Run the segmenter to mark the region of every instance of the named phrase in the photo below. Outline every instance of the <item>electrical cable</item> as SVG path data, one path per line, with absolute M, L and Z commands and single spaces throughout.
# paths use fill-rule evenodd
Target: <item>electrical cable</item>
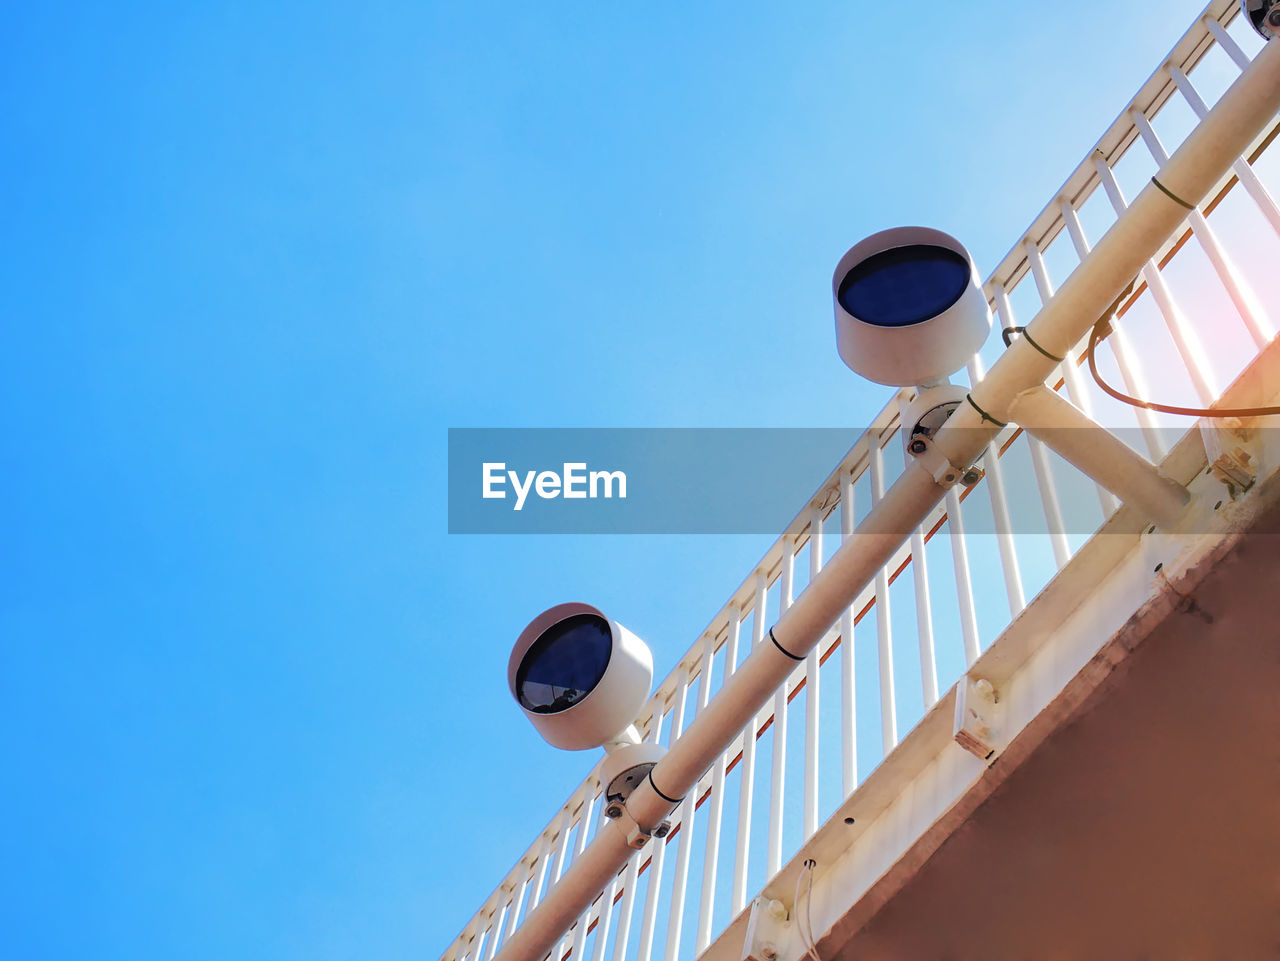
M 805 859 L 801 872 L 797 875 L 793 906 L 796 928 L 810 961 L 821 961 L 812 934 L 812 924 L 810 910 L 811 905 L 813 872 L 817 862 L 811 859 Z M 802 919 L 800 910 L 800 898 L 801 886 L 807 877 L 808 883 L 805 898 L 805 907 Z
M 1090 373 L 1099 387 L 1110 396 L 1129 405 L 1153 411 L 1177 415 L 1210 418 L 1250 417 L 1280 415 L 1280 407 L 1236 408 L 1192 408 L 1169 405 L 1146 401 L 1121 392 L 1103 379 L 1098 369 L 1096 359 L 1096 348 L 1111 318 L 1124 300 L 1132 292 L 1134 285 L 1132 281 L 1116 300 L 1098 320 L 1091 329 L 1086 355 Z

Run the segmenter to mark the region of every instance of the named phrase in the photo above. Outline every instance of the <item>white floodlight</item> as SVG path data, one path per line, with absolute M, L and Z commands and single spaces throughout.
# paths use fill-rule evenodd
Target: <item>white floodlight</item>
M 991 328 L 992 317 L 975 265 L 965 248 L 951 235 L 925 227 L 900 227 L 879 232 L 858 243 L 841 258 L 833 277 L 837 346 L 843 362 L 855 372 L 874 382 L 895 386 L 924 386 L 943 382 L 962 367 L 983 344 Z
M 1263 39 L 1268 41 L 1280 34 L 1280 0 L 1241 0 L 1241 8 L 1247 21 Z
M 634 634 L 590 604 L 566 603 L 551 608 L 536 617 L 520 634 L 510 656 L 508 670 L 509 688 L 525 715 L 549 744 L 569 751 L 603 747 L 607 753 L 599 772 L 606 800 L 605 814 L 613 819 L 622 815 L 622 804 L 665 751 L 660 745 L 641 741 L 633 723 L 647 700 L 653 675 L 653 660 L 649 648 Z
M 929 440 L 962 401 L 967 391 L 948 382 L 949 376 L 962 368 L 984 343 L 992 326 L 992 316 L 975 264 L 966 249 L 952 236 L 931 228 L 909 226 L 881 231 L 859 242 L 840 259 L 832 283 L 838 353 L 846 365 L 865 378 L 886 385 L 918 388 L 902 411 L 908 451 L 916 457 L 925 452 Z

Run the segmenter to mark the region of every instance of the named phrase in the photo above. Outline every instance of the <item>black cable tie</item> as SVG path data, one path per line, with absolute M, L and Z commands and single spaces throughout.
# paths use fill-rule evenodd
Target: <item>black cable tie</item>
M 1010 335 L 1016 333 L 1026 340 L 1037 351 L 1047 358 L 1058 363 L 1065 363 L 1065 358 L 1054 355 L 1036 342 L 1029 334 L 1026 327 L 1015 327 L 1002 328 L 1002 337 L 1007 348 L 1011 346 L 1011 340 Z
M 980 416 L 984 422 L 990 422 L 1000 428 L 1008 426 L 1007 422 L 1003 422 L 993 417 L 984 410 L 973 400 L 971 395 L 967 393 L 966 400 Z
M 671 804 L 679 804 L 684 799 L 680 798 L 671 798 L 657 787 L 652 777 L 652 767 L 646 776 L 655 793 L 661 798 Z
M 1150 181 L 1157 186 L 1161 192 L 1178 204 L 1188 210 L 1192 210 L 1196 209 L 1195 205 L 1187 202 L 1172 192 L 1155 177 L 1153 176 Z
M 796 661 L 802 661 L 806 659 L 802 656 L 798 656 L 782 647 L 774 635 L 772 627 L 768 633 L 771 641 L 780 652 L 789 658 Z

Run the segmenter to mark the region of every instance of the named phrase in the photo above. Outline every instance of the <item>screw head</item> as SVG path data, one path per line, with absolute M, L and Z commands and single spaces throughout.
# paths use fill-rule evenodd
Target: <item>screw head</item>
M 652 833 L 652 837 L 659 839 L 665 838 L 670 831 L 671 827 L 670 822 L 665 820 L 655 827 Z
M 618 819 L 623 813 L 621 805 L 611 804 L 604 811 L 606 817 L 610 819 Z
M 922 439 L 917 438 L 909 443 L 908 448 L 909 452 L 915 455 L 923 454 L 927 449 L 927 443 Z

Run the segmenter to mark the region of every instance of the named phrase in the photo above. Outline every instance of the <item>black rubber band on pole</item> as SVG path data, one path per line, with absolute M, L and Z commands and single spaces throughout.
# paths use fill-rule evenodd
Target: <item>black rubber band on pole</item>
M 1002 329 L 1002 334 L 1006 347 L 1011 347 L 1011 334 L 1018 334 L 1043 356 L 1058 363 L 1065 363 L 1065 358 L 1054 355 L 1036 342 L 1029 334 L 1026 327 L 1011 327 Z
M 1001 421 L 993 417 L 984 410 L 973 400 L 971 394 L 966 394 L 966 400 L 969 404 L 980 416 L 984 422 L 989 422 L 1000 428 L 1008 426 L 1007 422 Z
M 671 804 L 679 804 L 684 798 L 671 798 L 657 787 L 652 777 L 652 767 L 646 776 L 654 792 L 662 799 Z
M 796 655 L 782 647 L 774 635 L 772 627 L 768 632 L 770 639 L 774 645 L 782 654 L 795 661 L 804 661 L 805 657 Z
M 1155 177 L 1153 176 L 1150 181 L 1157 186 L 1165 195 L 1178 204 L 1188 210 L 1196 210 L 1195 205 L 1187 202 L 1172 192 Z

